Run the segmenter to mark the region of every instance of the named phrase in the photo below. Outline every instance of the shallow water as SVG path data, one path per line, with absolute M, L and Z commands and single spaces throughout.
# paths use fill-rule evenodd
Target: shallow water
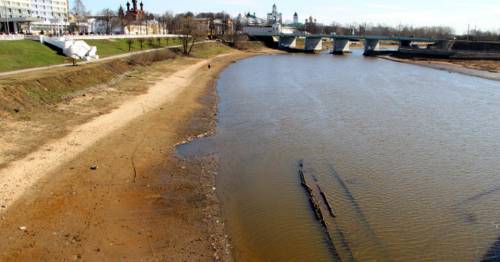
M 331 199 L 337 215 L 337 226 L 347 241 L 355 260 L 361 261 L 376 258 L 380 261 L 462 261 L 481 260 L 490 251 L 494 251 L 494 244 L 500 232 L 500 83 L 432 69 L 373 58 L 364 58 L 357 52 L 347 56 L 315 55 L 279 55 L 255 57 L 235 63 L 222 73 L 217 85 L 220 100 L 217 135 L 180 147 L 179 152 L 184 155 L 216 154 L 221 159 L 217 185 L 237 261 L 330 261 L 335 260 L 321 227 L 314 217 L 297 175 L 297 162 L 303 159 L 306 171 L 314 175 Z

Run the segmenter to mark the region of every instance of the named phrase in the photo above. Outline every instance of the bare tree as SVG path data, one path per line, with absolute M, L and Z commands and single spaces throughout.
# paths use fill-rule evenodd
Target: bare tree
M 86 20 L 86 16 L 89 14 L 86 9 L 85 5 L 84 5 L 82 0 L 75 0 L 74 3 L 73 8 L 73 12 L 75 16 L 76 20 L 77 28 L 78 32 L 80 29 L 80 24 Z
M 176 28 L 175 27 L 174 16 L 172 12 L 168 11 L 161 16 L 161 21 L 163 25 L 163 29 L 165 34 L 175 32 Z
M 198 28 L 198 26 L 194 20 L 193 16 L 187 15 L 182 16 L 178 16 L 180 27 L 179 34 L 182 36 L 180 37 L 183 49 L 183 53 L 186 55 L 190 55 L 195 44 L 199 40 L 204 36 L 204 32 Z
M 112 26 L 113 19 L 116 17 L 116 13 L 112 10 L 107 8 L 101 11 L 100 14 L 101 15 L 103 20 L 106 24 L 106 34 L 111 34 L 113 24 Z

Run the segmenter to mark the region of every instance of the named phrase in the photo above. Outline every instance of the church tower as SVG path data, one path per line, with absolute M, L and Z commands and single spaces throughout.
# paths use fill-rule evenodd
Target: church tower
M 299 19 L 298 14 L 296 11 L 293 16 L 293 24 L 297 25 L 298 23 L 299 25 Z
M 138 11 L 138 5 L 137 0 L 132 0 L 133 6 L 133 10 L 134 12 Z
M 282 23 L 282 14 L 280 13 L 278 13 L 277 5 L 275 4 L 273 4 L 272 11 L 271 13 L 268 13 L 267 18 L 267 23 L 270 25 L 272 25 L 276 23 Z

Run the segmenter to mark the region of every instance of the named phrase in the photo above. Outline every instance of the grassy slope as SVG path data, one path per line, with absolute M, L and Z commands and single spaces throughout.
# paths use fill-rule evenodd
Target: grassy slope
M 127 39 L 113 39 L 109 40 L 85 40 L 89 45 L 97 47 L 97 54 L 101 57 L 105 57 L 127 53 L 129 50 Z M 180 45 L 180 40 L 176 38 L 169 38 L 167 43 L 167 38 L 162 38 L 160 46 L 161 47 L 176 45 Z M 142 50 L 157 48 L 158 44 L 157 39 L 153 39 L 152 47 L 147 39 L 144 41 Z M 131 47 L 132 47 L 131 51 L 141 51 L 140 43 L 138 39 L 134 39 Z
M 59 54 L 50 48 L 35 41 L 27 40 L 21 40 L 19 41 L 0 41 L 0 72 L 12 71 L 22 69 L 59 64 L 66 62 L 70 62 L 68 58 Z M 87 43 L 92 46 L 97 46 L 98 54 L 103 57 L 128 53 L 128 44 L 126 39 L 117 39 L 113 40 L 86 40 Z M 172 38 L 167 41 L 165 38 L 161 40 L 161 47 L 176 45 L 180 45 L 180 39 Z M 158 43 L 156 39 L 154 39 L 152 47 L 147 40 L 143 44 L 143 50 L 158 48 Z M 139 40 L 134 40 L 131 51 L 141 51 Z
M 42 45 L 38 42 L 27 40 L 20 40 L 18 41 L 0 41 L 0 72 L 43 66 L 58 64 L 65 62 L 66 57 L 57 54 L 57 52 L 44 45 Z
M 73 67 L 65 67 L 11 76 L 10 77 L 0 78 L 0 118 L 5 114 L 13 114 L 20 118 L 24 114 L 14 114 L 15 109 L 21 109 L 22 112 L 27 112 L 60 102 L 67 97 L 71 97 L 69 94 L 113 80 L 118 76 L 136 70 L 147 70 L 149 66 L 157 62 L 162 63 L 167 63 L 176 57 L 176 53 L 182 58 L 179 50 L 175 53 L 168 50 L 162 49 L 157 52 L 153 52 L 145 54 L 137 54 L 128 59 L 117 59 L 100 63 L 94 63 Z M 233 51 L 233 49 L 219 43 L 204 43 L 194 47 L 192 57 L 201 58 L 207 58 L 216 56 L 216 55 Z M 133 59 L 133 63 L 129 62 Z
M 225 45 L 218 43 L 205 43 L 203 44 L 198 46 L 194 46 L 192 51 L 191 56 L 198 58 L 208 58 L 234 50 L 234 49 L 231 48 Z

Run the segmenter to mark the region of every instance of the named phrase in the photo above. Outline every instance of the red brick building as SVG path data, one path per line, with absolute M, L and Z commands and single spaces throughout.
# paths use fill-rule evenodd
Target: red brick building
M 141 0 L 140 7 L 141 8 L 139 8 L 137 0 L 132 0 L 132 6 L 128 1 L 126 5 L 127 7 L 127 9 L 125 15 L 125 19 L 128 21 L 132 22 L 133 21 L 139 21 L 144 19 L 145 18 L 144 5 L 142 1 Z

